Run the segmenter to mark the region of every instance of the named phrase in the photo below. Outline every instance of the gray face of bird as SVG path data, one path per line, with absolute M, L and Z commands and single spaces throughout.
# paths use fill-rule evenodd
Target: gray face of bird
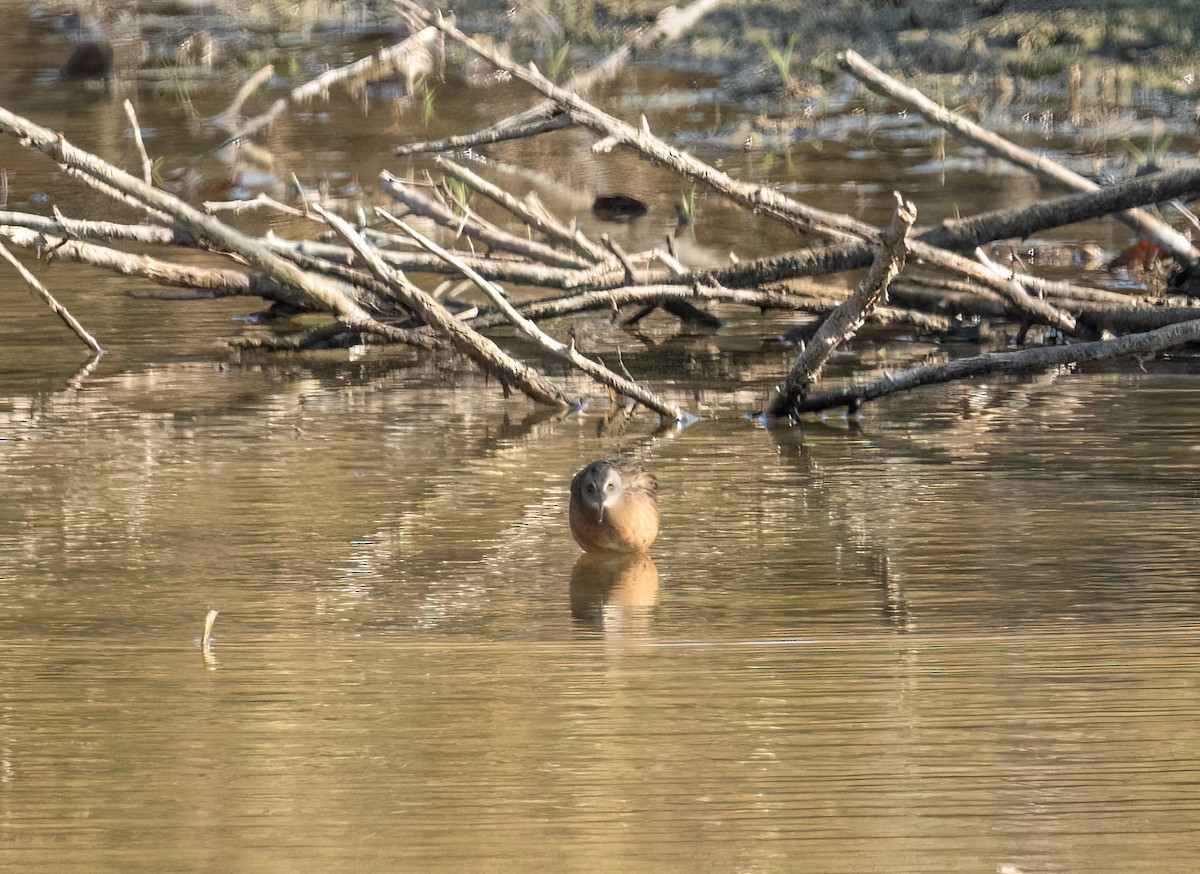
M 585 475 L 582 489 L 584 502 L 596 510 L 598 523 L 603 523 L 605 510 L 612 507 L 619 499 L 623 488 L 619 474 L 611 465 L 594 465 Z

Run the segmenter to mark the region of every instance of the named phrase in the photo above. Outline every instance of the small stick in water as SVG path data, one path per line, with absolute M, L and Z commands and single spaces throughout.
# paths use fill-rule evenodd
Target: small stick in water
M 215 609 L 209 609 L 205 621 L 201 642 L 202 648 L 206 650 L 210 647 L 212 639 L 211 634 L 215 621 L 220 612 Z

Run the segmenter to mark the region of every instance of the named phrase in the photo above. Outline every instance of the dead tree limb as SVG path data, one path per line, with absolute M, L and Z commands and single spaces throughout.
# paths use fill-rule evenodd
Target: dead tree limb
M 145 255 L 137 255 L 100 245 L 21 228 L 0 226 L 0 235 L 14 245 L 46 255 L 48 259 L 86 264 L 108 270 L 119 275 L 141 278 L 164 286 L 203 289 L 215 297 L 232 297 L 251 296 L 301 306 L 307 301 L 304 296 L 269 277 L 226 268 L 210 268 L 180 265 Z
M 97 355 L 102 355 L 105 351 L 98 342 L 45 287 L 4 245 L 0 243 L 0 256 L 15 268 L 34 294 L 47 304 L 51 309 L 72 331 L 82 341 Z
M 513 359 L 491 340 L 453 317 L 441 304 L 383 261 L 374 248 L 346 221 L 318 205 L 313 208 L 355 251 L 377 277 L 392 288 L 401 300 L 420 315 L 423 320 L 478 365 L 484 372 L 495 376 L 506 386 L 513 385 L 535 401 L 562 406 L 575 405 L 577 401 L 568 397 L 555 385 L 533 369 Z
M 267 275 L 226 268 L 181 265 L 147 255 L 138 255 L 94 243 L 71 239 L 42 231 L 32 231 L 25 228 L 0 225 L 0 234 L 16 246 L 36 251 L 49 261 L 60 260 L 87 264 L 121 275 L 144 279 L 163 286 L 204 290 L 207 297 L 240 297 L 251 296 L 286 304 L 302 309 L 311 309 L 311 300 L 301 292 Z M 347 280 L 346 293 L 356 302 L 378 313 L 394 313 L 399 309 L 387 295 L 387 289 L 375 289 L 370 281 L 357 285 L 357 276 L 340 277 Z M 425 348 L 429 348 L 426 343 L 417 343 Z
M 870 271 L 853 293 L 826 318 L 815 335 L 798 356 L 783 386 L 769 406 L 769 412 L 775 416 L 787 415 L 807 393 L 836 349 L 855 335 L 876 303 L 887 300 L 887 290 L 891 281 L 903 268 L 906 256 L 906 238 L 916 219 L 916 207 L 896 193 L 897 206 L 890 224 L 882 234 Z
M 849 407 L 852 413 L 868 401 L 921 386 L 942 383 L 985 375 L 1004 375 L 1045 370 L 1069 364 L 1132 356 L 1148 356 L 1168 348 L 1200 340 L 1200 320 L 1192 320 L 1141 333 L 1127 335 L 1116 339 L 1062 346 L 1052 346 L 957 359 L 943 365 L 923 365 L 837 390 L 812 395 L 800 401 L 794 409 L 795 413 L 815 412 L 838 407 Z
M 706 14 L 725 0 L 697 0 L 684 8 L 668 7 L 661 12 L 653 25 L 642 30 L 599 63 L 586 70 L 572 75 L 564 87 L 578 93 L 585 93 L 596 85 L 615 76 L 635 53 L 675 40 L 692 27 Z M 497 122 L 477 132 L 437 141 L 400 146 L 394 151 L 398 155 L 465 149 L 509 139 L 520 138 L 568 126 L 571 119 L 560 115 L 557 105 L 548 99 L 527 110 Z M 410 5 L 401 3 L 401 7 L 411 12 Z
M 1134 208 L 1200 193 L 1200 168 L 1187 168 L 1170 171 L 1160 171 L 1087 192 L 1062 196 L 1023 207 L 996 210 L 956 220 L 947 220 L 938 227 L 919 233 L 919 239 L 929 244 L 959 250 L 969 250 L 984 243 L 1013 238 L 1024 238 L 1036 233 L 1074 223 L 1098 218 Z
M 198 239 L 207 240 L 215 247 L 239 255 L 250 264 L 282 283 L 301 291 L 316 308 L 328 310 L 352 327 L 388 338 L 395 342 L 406 343 L 411 339 L 406 331 L 382 323 L 370 316 L 340 284 L 323 276 L 307 273 L 269 249 L 259 241 L 196 209 L 173 195 L 149 185 L 94 155 L 72 145 L 62 136 L 0 107 L 0 131 L 14 134 L 21 143 L 38 149 L 63 166 L 76 171 L 75 175 L 87 183 L 108 191 L 113 191 L 143 204 L 172 223 L 180 225 Z
M 603 262 L 609 259 L 605 249 L 587 238 L 577 227 L 568 227 L 543 210 L 536 210 L 467 168 L 443 157 L 437 157 L 434 162 L 443 172 L 482 194 L 502 206 L 530 227 L 563 245 L 571 248 L 581 256 L 592 262 Z
M 1187 321 L 1200 320 L 1200 307 L 1142 307 L 1119 310 L 1112 309 L 1094 310 L 1083 310 L 1077 318 L 1081 331 L 1090 337 L 1101 338 L 1109 333 L 1126 334 L 1130 332 L 1141 332 Z
M 494 281 L 558 289 L 576 288 L 583 284 L 580 278 L 586 271 L 552 267 L 512 260 L 474 256 L 460 252 L 460 257 L 482 275 Z M 269 237 L 263 241 L 271 250 L 289 258 L 295 257 L 310 258 L 345 265 L 358 264 L 357 256 L 351 248 L 328 242 L 306 240 L 298 241 L 286 240 L 276 237 Z M 442 260 L 425 252 L 400 252 L 380 249 L 378 255 L 393 268 L 409 272 L 443 274 L 451 273 L 452 269 Z
M 603 365 L 584 356 L 577 350 L 573 342 L 568 346 L 552 338 L 510 304 L 502 290 L 481 276 L 450 252 L 435 243 L 401 220 L 377 208 L 376 213 L 403 229 L 424 248 L 447 261 L 459 270 L 479 288 L 517 329 L 543 349 L 579 369 L 599 383 L 642 404 L 665 418 L 678 423 L 692 417 L 676 405 L 666 401 L 634 381 L 616 374 Z
M 380 173 L 381 187 L 392 197 L 413 213 L 429 218 L 455 232 L 488 245 L 493 248 L 513 252 L 550 266 L 569 268 L 581 268 L 590 266 L 591 262 L 571 253 L 559 250 L 542 243 L 522 238 L 496 227 L 474 215 L 458 216 L 450 209 L 423 194 L 412 186 L 385 170 Z
M 69 239 L 101 241 L 120 241 L 171 246 L 195 246 L 195 237 L 179 228 L 148 225 L 136 225 L 87 220 L 69 219 L 56 211 L 54 217 L 20 212 L 0 211 L 0 227 L 12 226 Z
M 470 37 L 440 15 L 433 15 L 408 0 L 394 0 L 417 17 L 465 45 L 497 67 L 526 82 L 563 107 L 581 124 L 634 149 L 647 159 L 661 163 L 682 176 L 703 183 L 736 202 L 802 230 L 841 240 L 848 238 L 873 239 L 880 233 L 878 229 L 850 217 L 807 206 L 771 188 L 741 182 L 684 152 L 675 149 L 651 133 L 645 120 L 640 131 L 600 110 L 576 94 L 556 86 L 532 67 L 521 67 Z M 1066 331 L 1073 330 L 1074 324 L 1070 315 L 1030 296 L 1017 284 L 959 255 L 932 246 L 913 242 L 910 247 L 913 256 L 953 272 L 969 276 L 1001 293 L 1031 321 L 1052 325 Z
M 869 63 L 854 51 L 848 50 L 838 55 L 840 65 L 871 89 L 908 107 L 952 133 L 976 143 L 993 154 L 1028 170 L 1039 177 L 1078 191 L 1096 191 L 1099 185 L 1047 158 L 1026 150 L 940 106 L 915 89 L 900 83 Z M 1121 213 L 1118 217 L 1128 225 L 1168 250 L 1186 266 L 1200 259 L 1200 252 L 1184 237 L 1164 222 L 1139 208 Z
M 136 112 L 130 100 L 126 99 L 123 105 L 124 110 L 130 123 L 131 131 L 142 162 L 142 178 L 148 184 L 153 184 L 153 164 L 147 153 Z
M 996 210 L 959 220 L 948 220 L 939 226 L 919 233 L 917 240 L 940 247 L 970 250 L 986 242 L 1027 236 L 1065 224 L 1093 219 L 1135 206 L 1200 192 L 1200 170 L 1190 169 L 1156 173 L 1110 186 L 1095 192 L 1075 194 L 1049 200 L 1025 208 Z M 747 261 L 727 267 L 701 269 L 680 277 L 680 281 L 709 281 L 734 286 L 829 274 L 867 267 L 871 263 L 872 247 L 868 241 L 862 240 L 800 249 L 782 255 Z

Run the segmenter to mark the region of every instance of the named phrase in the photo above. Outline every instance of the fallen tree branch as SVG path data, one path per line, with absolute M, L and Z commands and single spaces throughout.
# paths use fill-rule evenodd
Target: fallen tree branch
M 1028 235 L 1057 227 L 1061 224 L 1091 220 L 1136 205 L 1153 203 L 1171 197 L 1200 192 L 1200 170 L 1190 169 L 1151 174 L 1107 187 L 1095 192 L 1069 195 L 1045 201 L 1026 208 L 997 210 L 958 220 L 948 220 L 938 227 L 922 231 L 917 236 L 918 241 L 941 247 L 970 250 L 984 243 Z M 745 261 L 723 268 L 705 268 L 680 276 L 680 281 L 707 281 L 734 286 L 739 286 L 836 273 L 870 266 L 873 250 L 868 240 L 856 240 L 824 246 L 799 249 L 783 255 Z
M 996 210 L 960 219 L 944 221 L 938 228 L 920 232 L 918 239 L 931 245 L 960 250 L 970 250 L 984 243 L 1013 238 L 1024 238 L 1039 232 L 1185 196 L 1200 193 L 1200 168 L 1186 168 L 1172 171 L 1159 171 L 1089 191 L 1043 200 L 1028 206 Z
M 579 287 L 581 277 L 586 271 L 546 266 L 519 261 L 470 255 L 460 252 L 460 257 L 482 275 L 494 281 L 533 286 L 564 289 Z M 328 242 L 307 240 L 299 241 L 285 240 L 278 237 L 268 237 L 263 243 L 286 258 L 296 256 L 346 265 L 357 264 L 357 257 L 351 248 Z M 378 254 L 389 266 L 402 271 L 421 273 L 448 274 L 454 271 L 446 262 L 425 252 L 398 252 L 390 250 L 378 250 Z
M 1200 340 L 1200 320 L 1191 320 L 1146 332 L 1127 335 L 1116 339 L 1062 346 L 1052 346 L 957 359 L 943 365 L 922 365 L 844 388 L 812 395 L 798 402 L 794 409 L 796 414 L 845 406 L 854 412 L 866 402 L 921 386 L 942 383 L 984 375 L 1005 375 L 1043 370 L 1074 363 L 1096 361 L 1122 357 L 1151 355 L 1164 349 Z
M 824 315 L 841 303 L 842 299 L 827 294 L 818 296 L 771 288 L 732 288 L 712 286 L 699 289 L 683 285 L 644 285 L 586 292 L 519 304 L 516 309 L 525 317 L 538 322 L 588 311 L 605 310 L 611 311 L 626 305 L 660 305 L 671 301 L 728 303 L 751 307 L 763 310 L 785 310 Z M 950 320 L 940 316 L 880 307 L 875 312 L 881 322 L 894 321 L 911 324 L 924 330 L 946 330 Z M 504 324 L 506 320 L 501 313 L 490 309 L 469 321 L 473 328 L 484 330 Z
M 491 247 L 515 253 L 550 266 L 569 268 L 581 268 L 590 266 L 591 262 L 571 253 L 555 249 L 545 244 L 522 238 L 496 227 L 474 215 L 458 216 L 450 209 L 419 192 L 415 187 L 385 170 L 380 172 L 381 187 L 393 198 L 409 209 L 412 213 L 429 218 L 459 234 L 486 244 Z
M 313 208 L 342 238 L 347 241 L 376 277 L 394 290 L 398 297 L 436 331 L 447 338 L 455 348 L 470 358 L 485 372 L 499 378 L 504 386 L 513 385 L 535 401 L 563 406 L 577 405 L 577 401 L 568 397 L 555 385 L 531 368 L 513 359 L 492 341 L 455 318 L 436 300 L 385 263 L 374 248 L 349 223 L 316 204 Z
M 869 63 L 854 51 L 848 50 L 837 55 L 840 65 L 871 89 L 913 110 L 952 133 L 976 143 L 991 153 L 1026 169 L 1039 177 L 1078 191 L 1094 191 L 1100 188 L 1098 184 L 1066 168 L 1044 156 L 1019 147 L 994 133 L 940 106 L 915 89 L 902 84 Z M 1168 250 L 1186 266 L 1200 259 L 1200 252 L 1184 237 L 1164 222 L 1141 209 L 1131 209 L 1117 216 L 1128 225 Z
M 97 355 L 102 355 L 105 351 L 98 342 L 71 314 L 64 306 L 60 304 L 38 279 L 21 264 L 4 245 L 0 243 L 0 256 L 15 268 L 35 295 L 45 302 L 51 309 L 72 331 L 81 340 Z
M 903 268 L 906 256 L 906 238 L 916 219 L 916 207 L 896 193 L 897 206 L 890 224 L 882 234 L 870 271 L 852 294 L 827 317 L 811 340 L 800 353 L 782 388 L 769 405 L 770 415 L 781 416 L 790 413 L 805 396 L 836 349 L 855 335 L 877 303 L 886 300 L 889 283 Z
M 573 342 L 568 346 L 552 338 L 510 304 L 501 289 L 481 276 L 449 251 L 439 246 L 404 222 L 377 208 L 376 213 L 403 229 L 424 248 L 449 262 L 471 280 L 493 303 L 516 328 L 544 350 L 569 363 L 602 384 L 640 403 L 664 417 L 676 422 L 680 422 L 692 417 L 676 405 L 664 400 L 636 382 L 614 373 L 602 364 L 595 362 L 579 353 Z
M 89 220 L 69 219 L 56 211 L 54 217 L 20 212 L 0 211 L 0 226 L 12 226 L 69 239 L 101 241 L 120 241 L 172 246 L 195 247 L 196 243 L 194 236 L 178 228 L 140 224 L 136 225 Z
M 142 162 L 142 179 L 148 184 L 153 184 L 153 164 L 147 153 L 142 135 L 140 124 L 135 110 L 130 100 L 126 99 L 123 106 L 130 124 L 132 134 Z

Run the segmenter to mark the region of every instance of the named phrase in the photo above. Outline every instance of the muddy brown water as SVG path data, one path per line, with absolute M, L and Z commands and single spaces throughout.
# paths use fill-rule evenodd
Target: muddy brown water
M 219 339 L 271 328 L 236 321 L 259 308 L 253 301 L 161 302 L 129 296 L 143 284 L 58 264 L 37 271 L 111 352 L 89 371 L 72 337 L 7 273 L 0 284 L 0 865 L 14 871 L 998 871 L 1190 871 L 1200 866 L 1200 413 L 1197 362 L 1184 354 L 1146 364 L 934 388 L 874 404 L 860 424 L 835 419 L 769 432 L 744 419 L 793 354 L 770 338 L 795 320 L 730 312 L 720 334 L 696 337 L 655 316 L 643 342 L 593 317 L 577 328 L 590 343 L 620 345 L 632 370 L 654 376 L 704 421 L 659 435 L 644 415 L 619 436 L 604 431 L 605 407 L 561 417 L 399 350 L 233 359 Z M 927 173 L 933 147 L 908 134 L 860 144 L 845 136 L 767 159 L 709 138 L 696 149 L 750 179 L 773 175 L 816 203 L 882 221 L 894 187 L 912 194 L 929 216 L 1040 196 L 1024 176 Z M 216 142 L 189 114 L 216 112 L 230 89 L 127 86 L 118 94 L 52 83 L 61 36 L 12 16 L 0 101 L 131 167 L 120 97 L 134 96 L 153 151 L 175 167 Z M 618 448 L 641 452 L 660 478 L 664 529 L 650 560 L 615 568 L 583 564 L 566 528 L 566 483 L 583 461 Z M 395 162 L 389 147 L 422 126 L 418 114 L 336 100 L 306 109 L 272 131 L 280 179 L 290 172 L 346 192 Z M 636 180 L 654 209 L 643 223 L 609 229 L 632 245 L 659 237 L 681 186 L 629 157 L 586 158 L 587 136 L 571 133 L 491 152 L 575 212 L 591 230 L 584 193 Z M 95 215 L 101 204 L 8 140 L 1 146 L 11 208 Z M 683 257 L 701 261 L 786 248 L 788 234 L 707 199 Z M 930 343 L 863 340 L 831 376 L 939 354 Z M 619 85 L 613 104 L 706 86 L 684 74 L 635 71 Z M 684 131 L 737 130 L 739 107 L 662 102 Z M 456 111 L 446 99 L 433 132 L 463 129 L 523 99 L 515 88 Z M 221 610 L 208 650 L 197 643 L 208 607 Z M 1123 229 L 1099 223 L 1083 233 L 1112 247 Z

